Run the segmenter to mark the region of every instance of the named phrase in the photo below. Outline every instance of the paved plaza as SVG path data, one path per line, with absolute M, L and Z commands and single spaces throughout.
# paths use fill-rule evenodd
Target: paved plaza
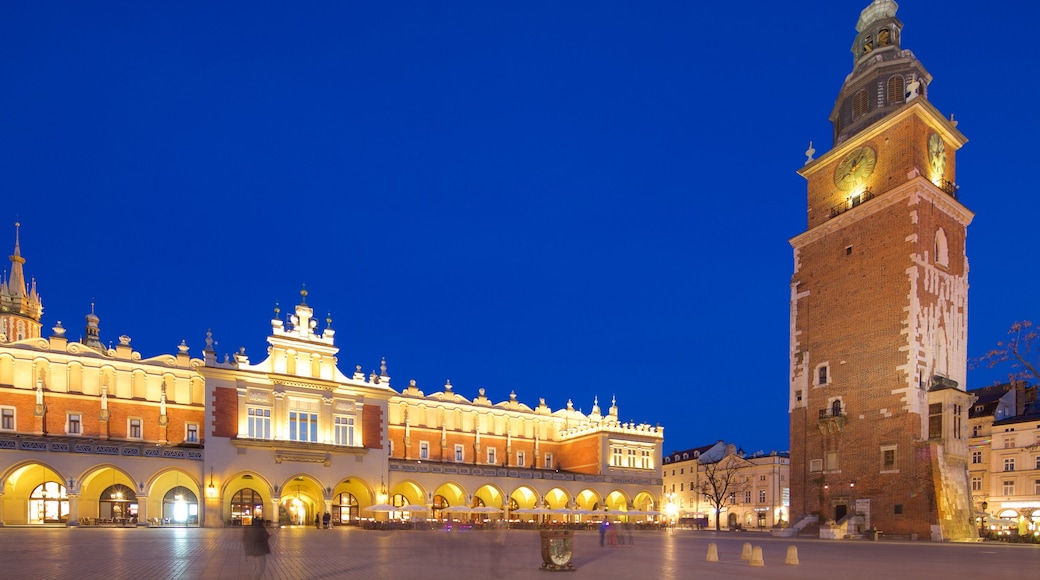
M 630 545 L 600 548 L 597 532 L 575 532 L 575 573 L 549 573 L 538 570 L 541 562 L 538 532 L 513 530 L 506 532 L 371 531 L 348 528 L 321 530 L 310 528 L 273 529 L 265 578 L 282 579 L 356 578 L 361 579 L 417 578 L 426 579 L 544 578 L 548 577 L 646 580 L 662 578 L 913 578 L 917 580 L 936 578 L 1036 578 L 1040 567 L 1040 545 L 974 544 L 935 544 L 923 542 L 822 541 L 814 539 L 780 539 L 757 533 L 701 532 L 685 530 L 634 533 Z M 116 528 L 87 529 L 0 527 L 0 577 L 8 579 L 72 578 L 79 579 L 231 579 L 252 577 L 252 559 L 244 557 L 241 529 Z M 764 567 L 754 567 L 739 558 L 745 541 L 762 548 Z M 800 565 L 783 564 L 790 546 L 796 546 Z M 706 562 L 709 542 L 717 545 L 719 562 Z

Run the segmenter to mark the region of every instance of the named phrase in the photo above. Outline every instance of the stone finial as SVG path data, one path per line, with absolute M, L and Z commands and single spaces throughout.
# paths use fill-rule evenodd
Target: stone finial
M 189 347 L 186 343 L 186 342 L 187 341 L 182 339 L 182 341 L 178 346 L 178 352 L 182 354 L 187 354 L 189 351 Z
M 816 151 L 813 146 L 813 142 L 810 140 L 809 147 L 804 154 L 807 156 L 805 163 L 806 165 L 814 160 L 813 156 Z
M 446 382 L 444 386 L 445 392 L 449 392 L 448 393 L 452 392 L 452 385 L 450 382 L 450 380 L 446 380 Z

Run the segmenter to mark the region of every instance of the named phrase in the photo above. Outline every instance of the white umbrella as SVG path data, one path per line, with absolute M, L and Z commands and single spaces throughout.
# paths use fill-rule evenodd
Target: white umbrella
M 452 506 L 439 510 L 443 513 L 467 513 L 471 511 L 471 508 L 464 506 Z
M 530 514 L 534 513 L 534 510 L 530 508 L 519 508 L 511 511 L 512 514 Z
M 490 506 L 480 506 L 471 509 L 470 511 L 473 513 L 480 513 L 484 514 L 495 513 L 502 513 L 503 509 Z
M 553 510 L 546 508 L 540 508 L 542 507 L 533 509 L 530 513 L 537 515 L 541 515 L 554 514 Z
M 399 511 L 400 509 L 399 507 L 388 504 L 375 504 L 362 509 L 365 511 L 384 512 Z
M 426 506 L 414 504 L 406 504 L 408 505 L 397 507 L 396 510 L 399 511 L 416 512 L 423 511 L 427 511 L 428 508 Z
M 622 510 L 618 510 L 608 510 L 604 513 L 608 515 L 625 516 L 632 515 L 632 512 Z

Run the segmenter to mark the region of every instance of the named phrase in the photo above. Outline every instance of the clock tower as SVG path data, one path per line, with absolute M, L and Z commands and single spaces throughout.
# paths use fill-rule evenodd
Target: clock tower
M 875 0 L 861 12 L 853 45 L 853 70 L 843 84 L 830 117 L 834 130 L 834 147 L 817 159 L 810 158 L 799 172 L 807 181 L 807 231 L 789 240 L 795 252 L 790 301 L 791 516 L 818 514 L 824 534 L 854 535 L 869 529 L 947 541 L 976 537 L 968 481 L 968 409 L 972 397 L 966 393 L 968 262 L 966 256 L 966 229 L 974 215 L 961 203 L 955 180 L 955 155 L 967 140 L 927 99 L 930 76 L 911 51 L 901 47 L 902 22 L 896 18 L 897 4 L 891 0 Z

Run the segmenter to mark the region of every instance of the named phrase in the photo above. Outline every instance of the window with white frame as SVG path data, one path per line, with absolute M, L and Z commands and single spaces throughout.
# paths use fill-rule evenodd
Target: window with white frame
M 759 490 L 759 503 L 765 503 L 766 501 L 766 490 Z
M 896 459 L 897 459 L 896 451 L 898 446 L 892 445 L 886 445 L 881 447 L 881 472 L 889 472 L 898 471 Z
M 819 472 L 823 471 L 823 459 L 810 459 L 810 472 Z
M 981 476 L 971 476 L 971 488 L 973 492 L 983 491 L 982 490 L 983 481 Z
M 744 492 L 744 504 L 749 504 L 751 503 L 752 493 L 749 489 Z
M 1008 472 L 1015 471 L 1015 460 L 1012 456 L 1012 458 L 1005 458 L 1003 461 L 1003 471 Z
M 822 386 L 828 384 L 829 380 L 829 366 L 826 362 L 818 366 L 816 370 L 815 382 L 816 386 Z
M 15 415 L 15 407 L 2 407 L 0 410 L 0 430 L 7 431 L 14 431 L 16 426 Z
M 199 443 L 199 427 L 198 423 L 186 423 L 185 428 L 185 442 L 192 443 Z
M 1040 456 L 1036 456 L 1035 461 L 1035 469 L 1036 469 L 1040 470 Z
M 982 451 L 977 450 L 972 452 L 972 458 L 971 460 L 972 464 L 982 464 Z
M 553 469 L 553 453 L 545 453 L 544 456 L 544 469 Z
M 974 425 L 972 428 L 972 437 L 978 437 L 980 434 L 981 430 L 981 426 L 979 425 Z
M 651 451 L 647 449 L 641 450 L 641 463 L 640 468 L 645 469 L 653 469 L 653 462 L 652 458 Z
M 142 419 L 138 418 L 129 418 L 128 421 L 128 438 L 135 439 L 142 439 Z
M 464 446 L 461 444 L 455 444 L 454 448 L 454 452 L 455 462 L 464 462 Z
M 1006 449 L 1015 448 L 1015 437 L 1005 437 L 1003 440 L 1003 447 Z
M 616 447 L 612 447 L 611 466 L 620 467 L 622 466 L 623 458 L 623 452 L 622 448 L 614 446 Z
M 636 450 L 629 448 L 627 455 L 627 463 L 626 467 L 633 468 L 637 467 L 636 454 Z
M 320 402 L 316 400 L 310 400 L 290 398 L 289 407 L 289 440 L 305 442 L 318 442 L 318 410 Z
M 341 446 L 354 446 L 355 417 L 351 416 L 338 415 L 334 417 L 334 444 Z
M 516 455 L 516 465 L 519 467 L 526 467 L 526 455 L 524 451 L 518 451 Z
M 425 460 L 429 459 L 429 442 L 425 441 L 419 441 L 419 460 Z
M 70 435 L 78 435 L 82 433 L 82 417 L 80 413 L 67 413 L 66 433 Z
M 258 439 L 271 439 L 271 409 L 266 407 L 247 407 L 247 434 L 249 438 Z
M 487 464 L 492 465 L 496 464 L 496 448 L 492 447 L 487 447 Z
M 1038 479 L 1034 481 L 1034 494 L 1040 494 L 1040 479 Z
M 1015 493 L 1015 482 L 1012 480 L 1004 480 L 1003 483 L 1003 496 L 1013 496 Z

